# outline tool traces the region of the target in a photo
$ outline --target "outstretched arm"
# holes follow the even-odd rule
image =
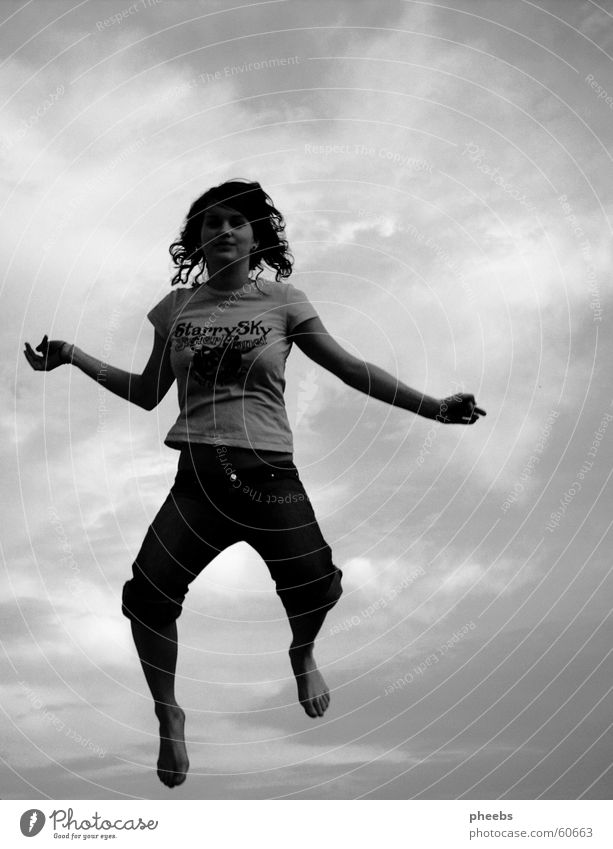
[[[355,357],[344,350],[328,332],[318,316],[302,322],[294,331],[290,338],[309,358],[336,375],[348,385],[374,398],[410,411],[430,419],[435,419],[444,423],[473,424],[482,415],[486,415],[484,410],[476,406],[474,396],[462,393],[443,399],[438,399],[415,390],[395,378],[384,369]]]
[[[134,374],[109,365],[89,355],[75,346],[60,340],[49,340],[46,335],[35,350],[41,352],[38,356],[26,341],[24,355],[33,369],[39,371],[50,371],[62,365],[71,363],[111,392],[147,410],[151,410],[160,403],[175,379],[170,365],[169,348],[164,338],[156,332],[152,351],[147,364],[142,374]]]

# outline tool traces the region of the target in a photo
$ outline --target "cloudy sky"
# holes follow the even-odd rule
[[[2,798],[169,798],[154,773],[158,728],[120,603],[121,588],[148,525],[171,486],[178,454],[161,444],[176,415],[175,389],[149,414],[104,392],[75,368],[34,374],[21,354],[25,340],[63,338],[123,369],[141,371],[154,336],[145,313],[170,289],[169,249],[192,200],[210,185],[235,176],[259,180],[284,213],[296,262],[293,283],[307,292],[329,330],[348,349],[434,396],[471,391],[489,415],[472,428],[442,427],[354,392],[294,350],[288,365],[287,405],[295,436],[295,459],[344,579],[345,595],[323,625],[315,653],[333,694],[326,717],[314,722],[299,708],[287,655],[290,631],[263,561],[243,543],[218,556],[193,587],[180,625],[179,698],[186,710],[192,773],[172,798],[606,799],[612,791],[611,527],[613,448],[612,338],[610,300],[613,109],[613,2],[448,0],[444,5],[407,0],[269,0],[245,5],[222,0],[4,1],[1,11],[3,106],[0,139],[2,210],[2,596]]]

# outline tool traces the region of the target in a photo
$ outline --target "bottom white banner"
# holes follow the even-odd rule
[[[523,847],[555,845],[574,848],[609,849],[613,844],[613,819],[610,801],[440,801],[322,800],[286,801],[110,801],[80,800],[74,801],[0,800],[0,842],[3,847],[24,847],[31,838],[34,846],[102,843],[113,846],[182,847],[202,847],[219,840],[225,848],[264,844],[267,849],[311,849],[344,843],[356,848],[378,846],[385,838],[406,847],[518,846]]]

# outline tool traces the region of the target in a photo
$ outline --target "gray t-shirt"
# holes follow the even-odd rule
[[[265,450],[293,451],[293,439],[284,403],[285,365],[292,343],[287,337],[301,322],[319,315],[304,293],[291,284],[259,279],[257,287],[252,281],[235,292],[226,293],[204,284],[196,288],[176,288],[163,298],[147,315],[161,337],[171,340],[170,362],[177,381],[180,414],[164,441],[169,447],[181,449],[187,442],[217,444]]]

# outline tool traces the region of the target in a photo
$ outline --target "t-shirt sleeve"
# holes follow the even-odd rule
[[[286,329],[288,334],[292,333],[298,325],[307,320],[318,316],[318,312],[311,303],[305,293],[291,284],[284,284],[287,286],[286,323]]]
[[[153,325],[155,329],[162,337],[166,338],[169,332],[172,309],[174,302],[175,291],[169,293],[156,305],[148,312],[147,317]]]

